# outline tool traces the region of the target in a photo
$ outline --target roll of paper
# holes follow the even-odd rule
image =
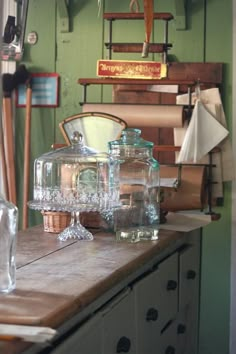
[[[116,116],[122,119],[126,122],[129,127],[157,127],[164,128],[168,127],[173,128],[182,127],[184,122],[184,106],[176,105],[158,105],[116,104],[85,103],[83,106],[83,112],[101,112],[111,114]]]
[[[174,211],[202,209],[205,205],[206,195],[206,190],[205,186],[206,180],[206,173],[205,166],[182,166],[180,182],[180,186],[176,189],[172,188],[167,188],[163,187],[162,189],[164,192],[163,200],[161,203],[161,209],[168,211]],[[178,178],[178,166],[169,166],[161,165],[160,170],[160,174],[161,178]]]

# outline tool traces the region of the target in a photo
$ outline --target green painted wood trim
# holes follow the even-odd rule
[[[62,33],[66,33],[69,32],[69,18],[67,4],[67,0],[57,0],[57,5],[60,17],[61,23],[61,31]]]
[[[185,0],[175,0],[175,18],[176,30],[185,30],[186,28],[186,15],[185,4]]]

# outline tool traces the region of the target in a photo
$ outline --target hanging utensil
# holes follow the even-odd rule
[[[145,40],[143,44],[142,57],[144,58],[148,56],[150,40],[153,24],[153,0],[143,0],[144,8],[144,12],[145,30]]]
[[[7,183],[8,187],[9,197],[9,201],[16,205],[16,193],[15,170],[15,165],[14,138],[13,125],[12,106],[12,102],[11,98],[14,87],[13,75],[7,73],[2,75],[3,95],[3,118],[4,140],[4,146],[6,166]]]
[[[138,0],[131,0],[130,3],[129,7],[131,12],[139,12],[140,10],[140,9],[139,5]]]
[[[31,78],[27,81],[26,98],[26,111],[25,122],[24,153],[24,166],[23,189],[23,215],[22,226],[23,230],[27,228],[28,226],[28,208],[27,204],[29,199],[29,190],[30,168],[30,155],[31,133],[31,118],[32,104],[31,106],[32,100],[32,80]]]

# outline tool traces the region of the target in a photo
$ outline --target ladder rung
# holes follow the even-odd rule
[[[144,19],[144,14],[143,12],[139,12],[135,13],[130,12],[124,13],[126,12],[123,12],[119,13],[105,13],[103,14],[103,18],[107,20],[137,20]],[[173,15],[170,13],[153,13],[153,19],[156,20],[166,20],[168,21],[174,19]]]
[[[108,48],[112,48],[113,53],[114,52],[133,53],[138,53],[142,52],[143,47],[143,43],[115,43],[109,44],[111,43],[105,43],[105,46]],[[156,43],[150,43],[149,46],[149,53],[162,53],[172,47],[172,44]]]

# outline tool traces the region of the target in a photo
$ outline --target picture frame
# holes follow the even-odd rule
[[[59,103],[59,74],[55,73],[31,73],[32,85],[32,98],[31,107],[58,107]],[[26,107],[26,96],[27,84],[22,84],[17,87],[16,93],[16,107]]]

